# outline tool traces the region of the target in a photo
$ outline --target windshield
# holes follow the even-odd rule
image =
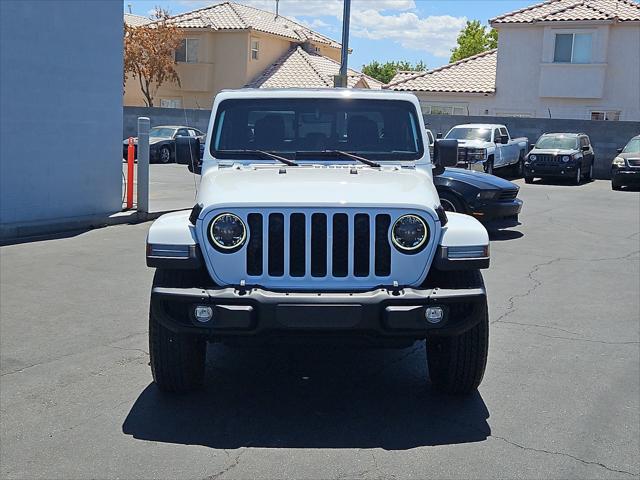
[[[542,149],[577,149],[577,137],[553,136],[541,136],[535,146],[535,148]]]
[[[155,127],[150,129],[149,134],[150,137],[172,137],[175,131],[175,129],[173,128],[161,127]]]
[[[640,153],[640,138],[633,138],[625,147],[622,153]]]
[[[225,100],[218,106],[211,145],[211,154],[217,158],[239,158],[238,152],[244,150],[261,150],[294,158],[311,158],[314,152],[343,151],[377,160],[417,160],[423,156],[423,147],[416,110],[413,104],[406,101],[339,98],[301,98],[269,99],[254,98]],[[318,158],[335,160],[335,157],[325,155]],[[245,158],[253,158],[251,152],[246,152]]]
[[[470,140],[480,140],[486,142],[491,142],[491,129],[483,128],[472,128],[463,127],[459,128],[454,128],[448,132],[445,138],[447,139]]]

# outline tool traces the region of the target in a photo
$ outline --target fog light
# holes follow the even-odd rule
[[[427,307],[425,313],[425,318],[429,323],[436,324],[442,321],[444,314],[442,307]]]
[[[209,306],[196,306],[194,312],[195,317],[198,322],[205,323],[211,320],[213,313],[213,309]]]

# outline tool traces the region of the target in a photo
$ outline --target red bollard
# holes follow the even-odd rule
[[[129,137],[128,142],[128,148],[127,152],[128,156],[127,162],[128,166],[127,173],[127,204],[126,209],[133,209],[134,172],[134,168],[135,150],[134,141],[133,137]]]

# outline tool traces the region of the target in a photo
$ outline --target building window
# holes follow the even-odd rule
[[[175,61],[185,63],[198,63],[198,59],[199,39],[195,38],[189,38],[182,40],[181,45],[176,49],[175,54]]]
[[[583,34],[572,33],[568,34],[556,34],[555,37],[554,63],[568,63],[585,64],[591,62],[592,54],[592,34]]]
[[[591,111],[591,120],[617,121],[620,120],[621,111],[616,111],[610,110],[612,111]]]
[[[259,46],[260,48],[259,40],[255,39],[251,39],[251,59],[254,60],[258,60],[259,56]]]
[[[463,105],[457,105],[435,104],[422,104],[422,109],[424,114],[439,115],[467,115],[467,107]]]
[[[182,107],[181,100],[180,98],[164,98],[160,99],[160,107],[165,108],[180,108]]]

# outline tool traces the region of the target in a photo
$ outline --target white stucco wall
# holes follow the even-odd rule
[[[55,223],[70,219],[105,215],[121,210],[122,102],[122,48],[123,22],[122,3],[106,0],[83,2],[72,0],[1,0],[0,5],[0,224],[5,232],[12,226]]]
[[[495,99],[491,113],[526,112],[538,117],[545,117],[562,118],[589,119],[591,110],[621,110],[621,120],[640,120],[640,24],[583,24],[575,23],[569,26],[565,24],[539,24],[528,26],[499,26],[498,64]],[[593,33],[592,63],[587,65],[553,64],[554,40],[556,33],[567,33],[572,32]]]
[[[511,25],[499,26],[499,38],[495,95],[462,95],[416,92],[423,105],[428,104],[458,105],[468,109],[470,115],[521,116],[574,119],[591,119],[591,111],[621,111],[620,120],[640,121],[640,23],[594,24],[545,24],[540,23],[533,25]],[[555,33],[575,32],[593,33],[592,63],[584,65],[574,64],[553,64]]]

